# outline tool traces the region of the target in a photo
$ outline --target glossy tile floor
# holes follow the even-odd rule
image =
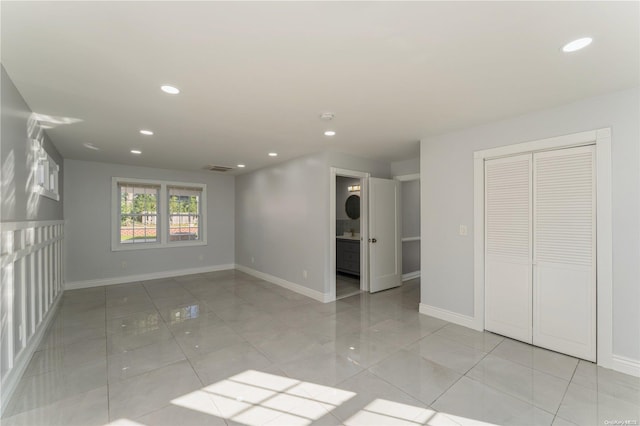
[[[336,299],[340,299],[354,295],[360,293],[360,281],[359,277],[354,276],[340,273],[336,273]]]
[[[66,292],[60,309],[38,352],[34,356],[2,421],[2,425],[305,425],[309,424],[330,425],[444,425],[492,423],[514,425],[591,425],[640,420],[640,380],[566,356],[536,348],[488,333],[481,333],[418,314],[419,286],[417,280],[392,290],[372,295],[364,293],[325,305],[236,271],[222,272]]]

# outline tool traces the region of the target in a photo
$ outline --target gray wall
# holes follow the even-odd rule
[[[133,275],[218,265],[234,264],[234,177],[204,172],[189,172],[74,160],[66,159],[65,164],[66,175],[65,186],[65,199],[67,227],[65,240],[67,253],[66,272],[67,282],[123,277]],[[181,247],[111,252],[111,218],[112,210],[111,199],[112,177],[120,177],[200,183],[207,184],[207,246]],[[121,267],[124,260],[126,268]]]
[[[376,162],[343,154],[328,152],[296,159],[236,177],[236,263],[306,287],[322,293],[328,293],[329,267],[329,245],[336,237],[329,234],[329,183],[331,166],[352,170],[370,172],[374,177],[389,178],[389,163]],[[303,279],[303,270],[307,270],[307,279]]]
[[[31,191],[32,172],[31,147],[28,136],[27,127],[27,121],[32,112],[13,83],[3,67],[0,67],[1,81],[0,149],[1,169],[1,205],[0,218],[2,222],[34,220],[63,220],[63,207],[62,188],[64,179],[63,162],[62,157],[46,135],[44,139],[44,146],[47,152],[56,162],[60,166],[59,181],[60,202],[36,194]]]
[[[401,183],[402,210],[402,238],[420,236],[420,180],[414,180],[412,181],[406,181]],[[402,252],[403,274],[418,271],[420,270],[420,241],[411,241],[402,243]]]
[[[473,155],[474,151],[606,127],[612,127],[613,277],[613,344],[614,354],[640,360],[640,254],[640,97],[638,89],[630,89],[490,124],[421,140],[422,253],[421,258],[422,289],[421,298],[423,303],[465,315],[473,315],[473,232],[474,198]],[[459,224],[468,225],[468,236],[458,236]]]
[[[407,160],[392,162],[390,165],[390,169],[392,177],[398,176],[416,174],[420,173],[420,160],[419,153],[416,157]]]

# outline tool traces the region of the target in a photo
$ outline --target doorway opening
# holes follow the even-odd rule
[[[359,294],[361,290],[361,252],[360,247],[362,243],[361,238],[361,203],[362,179],[338,175],[336,179],[336,230],[335,234],[336,256],[336,300]]]
[[[330,296],[329,300],[336,300],[356,295],[363,291],[368,291],[368,245],[366,244],[368,236],[368,202],[367,197],[368,173],[342,169],[331,168],[330,203],[330,257],[329,284]]]

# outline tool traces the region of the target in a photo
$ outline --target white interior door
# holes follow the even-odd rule
[[[516,156],[486,161],[485,166],[485,300],[485,329],[528,343],[532,342],[532,234],[531,217],[532,211],[531,192],[532,158],[531,154]]]
[[[370,258],[370,292],[376,292],[399,286],[401,285],[402,274],[401,249],[400,194],[400,181],[375,178],[369,178],[369,236]]]
[[[539,153],[534,154],[534,227],[533,344],[592,361],[596,361],[596,217],[595,146],[587,146]]]

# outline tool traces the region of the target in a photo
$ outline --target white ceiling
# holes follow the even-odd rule
[[[47,132],[64,157],[70,158],[191,170],[201,169],[205,164],[229,165],[247,163],[247,171],[301,155],[329,149],[387,161],[415,157],[422,137],[545,108],[640,84],[639,2],[308,2],[304,3],[142,2],[2,2],[2,62],[33,112],[82,120],[52,129]],[[559,50],[563,44],[581,36],[593,36],[594,44],[581,51],[566,55]],[[172,97],[158,90],[166,82],[181,88],[182,94]],[[317,117],[326,110],[337,116],[329,125]],[[137,132],[146,127],[156,134],[146,138]],[[332,139],[322,135],[328,127],[338,132]],[[82,147],[88,142],[102,148],[97,152]],[[140,157],[128,153],[133,147],[144,151]],[[266,157],[269,150],[281,154],[277,159]]]

